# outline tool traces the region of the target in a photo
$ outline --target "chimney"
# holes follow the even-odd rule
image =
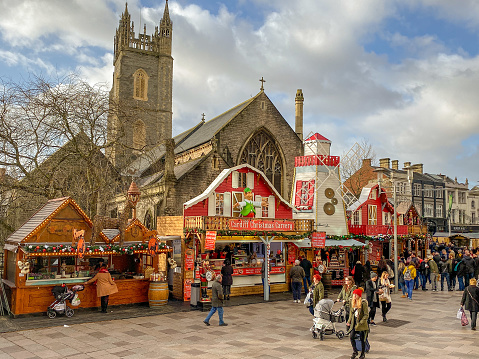
[[[380,167],[385,168],[389,168],[390,164],[390,158],[384,158],[379,160],[380,164]]]
[[[411,166],[411,162],[404,162],[404,169],[406,169]]]
[[[423,174],[423,164],[415,164],[411,167],[413,167],[413,172],[414,172],[418,173]]]
[[[296,94],[295,101],[295,131],[302,142],[303,140],[303,105],[304,99],[302,89],[298,89]]]
[[[392,169],[397,170],[398,170],[398,160],[394,160],[390,162],[392,162]]]
[[[175,144],[174,139],[166,139],[165,142],[166,151],[165,158],[165,177],[166,181],[176,181],[176,178],[174,172],[175,160],[175,156],[174,152]]]
[[[362,163],[362,167],[371,167],[372,160],[370,159],[363,159]]]

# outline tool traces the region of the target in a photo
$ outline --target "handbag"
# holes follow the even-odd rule
[[[461,325],[463,326],[467,326],[469,323],[467,317],[464,310],[463,312],[462,310],[461,321]]]
[[[390,279],[393,279],[394,277],[394,272],[388,264],[387,267],[387,272]]]
[[[308,292],[304,301],[304,305],[306,305],[308,307],[313,305],[312,295],[311,297],[312,292],[310,292],[312,291]]]

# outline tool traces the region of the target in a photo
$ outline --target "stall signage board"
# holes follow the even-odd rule
[[[257,275],[261,275],[261,267],[247,267],[243,268],[234,268],[233,271],[233,276],[240,276]],[[285,273],[285,267],[271,267],[270,274],[281,274]],[[215,274],[220,274],[222,270],[214,270]]]
[[[228,221],[229,229],[232,230],[237,230],[260,231],[294,231],[294,221],[286,220],[270,220],[254,219],[241,218],[237,219],[231,219]]]
[[[194,257],[192,251],[186,251],[185,256],[185,270],[193,270],[194,268]]]
[[[324,248],[325,246],[326,236],[326,232],[314,232],[313,234],[312,232],[311,246],[315,248]]]
[[[208,231],[206,232],[205,245],[205,249],[208,250],[214,250],[215,248],[216,236],[216,232],[214,231]]]
[[[291,265],[297,258],[297,253],[298,247],[294,244],[292,243],[288,243],[288,261]]]
[[[186,279],[184,282],[184,301],[189,301],[191,298],[191,286],[192,280],[190,279]]]

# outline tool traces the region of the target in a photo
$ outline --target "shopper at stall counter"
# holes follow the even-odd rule
[[[231,287],[233,283],[233,278],[232,276],[234,271],[232,267],[229,259],[225,259],[224,261],[224,265],[221,269],[222,279],[223,294],[226,300],[229,300],[230,298],[231,291]]]
[[[117,286],[112,279],[110,274],[107,269],[106,263],[103,263],[98,273],[92,278],[83,284],[87,285],[96,281],[97,297],[100,297],[101,301],[101,313],[107,313],[108,302],[109,300],[109,296],[113,294],[118,292]]]
[[[299,260],[295,260],[294,265],[291,269],[290,272],[291,283],[293,295],[293,302],[296,303],[300,303],[301,295],[301,288],[305,274],[304,269],[300,266],[300,262]]]
[[[310,261],[305,257],[304,256],[300,263],[300,266],[304,269],[305,275],[303,279],[304,290],[305,296],[308,292],[308,289],[311,284],[311,273],[312,265]]]
[[[223,291],[221,283],[222,283],[222,275],[218,274],[214,279],[212,286],[212,296],[211,305],[212,307],[209,313],[205,319],[204,322],[206,326],[210,326],[209,322],[214,313],[218,311],[219,321],[219,326],[227,326],[228,324],[224,322],[223,317],[223,302],[224,298]]]

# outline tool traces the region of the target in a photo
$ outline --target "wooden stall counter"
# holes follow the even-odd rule
[[[11,291],[13,295],[11,309],[14,315],[28,314],[45,312],[54,299],[51,291],[55,285],[61,285],[61,283],[49,284],[32,283],[42,281],[38,280],[21,287],[17,287],[15,291]],[[118,292],[110,296],[109,305],[118,305],[148,302],[149,279],[123,279],[121,280],[114,280],[118,287]],[[85,290],[77,293],[81,302],[80,306],[74,307],[68,302],[69,306],[74,309],[81,308],[100,307],[100,298],[97,296],[95,284],[90,284],[85,286]],[[10,287],[9,282],[4,280],[5,287]],[[66,283],[69,288],[75,284]],[[78,284],[82,283],[90,278],[85,278],[85,280],[77,283]],[[77,280],[82,278],[74,278]]]

